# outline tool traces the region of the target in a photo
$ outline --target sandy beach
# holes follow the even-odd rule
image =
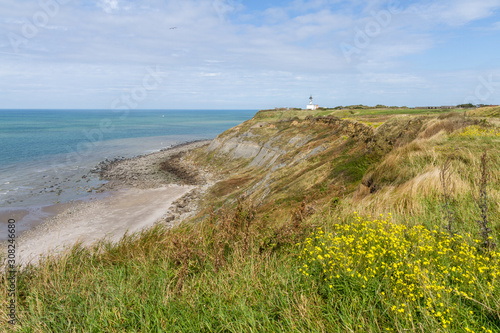
[[[182,160],[182,154],[192,149],[208,144],[209,141],[200,141],[181,145],[155,153],[101,165],[96,171],[109,182],[100,188],[101,198],[85,202],[55,205],[51,208],[46,208],[48,214],[53,215],[37,226],[23,233],[17,240],[16,261],[18,265],[35,264],[45,255],[61,253],[78,242],[87,245],[104,238],[116,242],[127,233],[138,232],[159,222],[166,223],[170,226],[177,224],[195,208],[197,199],[210,183],[210,175],[206,172],[185,164]],[[4,211],[1,216],[19,219],[26,215],[27,211]],[[3,243],[1,248],[6,248]]]

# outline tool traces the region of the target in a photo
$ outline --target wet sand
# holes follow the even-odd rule
[[[87,198],[86,200],[81,200],[68,203],[62,203],[45,206],[37,206],[17,208],[0,208],[0,242],[7,240],[7,224],[9,219],[14,219],[16,224],[16,236],[19,237],[25,232],[32,229],[41,224],[48,219],[56,215],[61,213],[72,206],[86,201],[94,200],[99,198],[103,198],[110,194],[106,193],[102,193],[102,194]]]
[[[45,207],[40,207],[36,210],[28,209],[6,209],[0,210],[1,225],[6,227],[7,219],[16,218],[16,228],[17,244],[16,261],[18,265],[36,264],[41,256],[60,253],[78,242],[88,245],[103,238],[116,242],[127,233],[133,233],[152,226],[156,223],[162,221],[172,226],[178,223],[180,218],[189,212],[178,212],[177,202],[182,202],[182,208],[186,205],[185,201],[195,201],[208,186],[210,177],[208,173],[193,166],[183,164],[181,156],[192,149],[206,145],[208,141],[186,144],[159,152],[126,160],[119,161],[107,168],[103,174],[109,182],[101,189],[105,192],[97,194],[100,198],[84,202],[57,204]],[[161,169],[168,158],[175,162],[174,170],[182,169],[181,177]],[[175,219],[164,219],[176,211]],[[0,242],[3,256],[6,244]],[[186,179],[185,174],[193,175],[193,179]]]
[[[0,209],[0,223],[5,224],[6,224],[9,219],[13,219],[17,222],[21,222],[23,218],[30,213],[30,211],[26,209]]]
[[[31,263],[36,264],[40,256],[59,253],[79,242],[85,245],[89,245],[96,241],[104,238],[113,241],[118,241],[126,232],[133,233],[153,225],[164,216],[173,202],[194,188],[194,186],[172,185],[153,189],[126,189],[118,191],[105,199],[73,205],[68,209],[35,228],[24,233],[17,241],[17,265],[24,265]]]

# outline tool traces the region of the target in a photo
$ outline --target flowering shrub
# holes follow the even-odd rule
[[[482,252],[479,246],[480,240],[473,240],[470,235],[450,237],[448,233],[427,230],[422,226],[409,227],[394,224],[390,221],[390,217],[372,220],[363,218],[356,214],[352,224],[334,224],[334,231],[326,233],[319,228],[302,244],[303,248],[300,258],[304,261],[300,271],[309,278],[315,279],[330,293],[342,292],[363,293],[368,297],[376,297],[377,302],[381,302],[394,319],[403,326],[414,327],[414,321],[430,321],[444,328],[479,329],[486,323],[479,323],[487,316],[500,318],[499,313],[500,283],[500,252]]]
[[[457,134],[458,136],[463,137],[475,138],[476,137],[500,137],[500,131],[497,129],[486,129],[476,126],[468,126],[462,131]]]

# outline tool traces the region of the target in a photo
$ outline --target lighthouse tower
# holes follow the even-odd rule
[[[307,110],[316,110],[318,107],[318,105],[314,105],[313,103],[313,99],[312,94],[309,99],[310,101],[308,105],[306,107]]]

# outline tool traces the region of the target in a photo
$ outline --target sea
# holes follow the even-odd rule
[[[52,204],[65,203],[87,198],[92,190],[104,182],[90,171],[102,161],[120,158],[127,158],[147,154],[179,144],[197,140],[212,139],[224,131],[252,117],[258,110],[72,110],[68,109],[52,110],[14,110],[2,109],[0,113],[0,213],[13,210],[26,209],[32,213]]]

